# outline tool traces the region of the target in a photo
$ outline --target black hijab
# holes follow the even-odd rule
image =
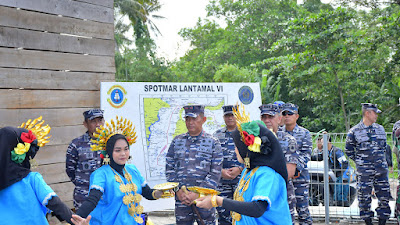
[[[115,162],[112,157],[115,144],[117,140],[121,139],[125,140],[128,145],[128,149],[129,148],[129,144],[125,136],[121,134],[116,134],[112,136],[111,136],[107,142],[106,145],[106,152],[110,158],[110,166],[120,174],[123,175],[123,170],[125,165],[120,165]]]
[[[260,132],[259,136],[262,141],[260,148],[261,152],[260,153],[251,151],[249,150],[247,145],[243,142],[240,133],[237,129],[232,132],[232,137],[242,159],[249,157],[250,159],[250,171],[256,167],[261,166],[267,166],[273,169],[283,177],[287,182],[288,176],[285,159],[279,142],[274,134],[261,123],[257,123],[260,128]]]
[[[21,138],[21,133],[28,133],[28,130],[21,128],[8,127],[0,128],[0,190],[4,189],[9,186],[21,180],[27,176],[30,172],[30,164],[29,159],[34,158],[39,148],[37,145],[37,140],[32,142],[29,150],[26,154],[25,159],[20,163],[14,162],[11,158],[11,153],[17,145],[19,143],[24,143]]]

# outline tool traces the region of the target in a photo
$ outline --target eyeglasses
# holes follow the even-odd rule
[[[288,115],[289,116],[296,114],[295,113],[287,111],[283,111],[285,112],[282,112],[283,117],[284,116]]]

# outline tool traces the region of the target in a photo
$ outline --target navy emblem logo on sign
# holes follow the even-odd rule
[[[110,103],[111,106],[115,108],[119,108],[123,106],[126,103],[127,99],[125,95],[127,94],[126,90],[120,85],[113,85],[109,90],[107,93],[109,96],[110,97],[106,100]]]
[[[247,105],[249,104],[253,101],[254,97],[254,93],[252,89],[248,86],[243,86],[239,89],[238,94],[239,99],[243,104]]]

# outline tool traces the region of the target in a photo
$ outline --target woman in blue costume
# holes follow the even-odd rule
[[[154,190],[150,188],[136,167],[131,164],[126,164],[130,154],[129,145],[135,143],[136,139],[136,134],[130,122],[124,123],[117,118],[116,126],[112,120],[113,128],[108,124],[97,131],[97,146],[92,146],[92,150],[102,150],[103,166],[93,172],[90,178],[90,191],[87,199],[78,210],[77,214],[86,218],[89,214],[93,217],[90,222],[91,225],[110,225],[141,224],[144,222],[142,217],[143,207],[139,204],[142,198],[142,196],[149,200],[154,200],[162,197],[163,192],[159,190]]]
[[[208,196],[197,199],[197,206],[202,208],[221,207],[232,212],[233,224],[240,225],[244,224],[249,225],[261,224],[259,225],[275,224],[290,225],[292,222],[287,200],[286,184],[287,180],[287,173],[284,156],[279,143],[275,136],[271,131],[267,129],[262,121],[255,121],[249,122],[248,116],[242,116],[237,112],[234,113],[238,121],[238,129],[233,131],[232,135],[235,143],[237,157],[240,162],[245,164],[246,169],[242,173],[238,186],[234,194],[234,200],[217,196]]]
[[[39,124],[35,125],[42,118],[39,118],[25,126],[29,129],[22,128],[6,127],[0,129],[0,211],[1,217],[0,224],[19,224],[42,225],[47,224],[46,215],[50,210],[54,212],[60,220],[65,220],[70,223],[81,224],[88,224],[89,218],[85,220],[73,214],[71,210],[64,204],[56,194],[45,182],[41,174],[30,170],[31,165],[29,160],[34,158],[40,147],[44,146],[48,141],[45,136],[49,133],[50,129],[48,125],[43,127]],[[23,123],[21,127],[25,127]]]

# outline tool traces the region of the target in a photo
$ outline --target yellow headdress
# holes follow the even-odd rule
[[[15,162],[20,164],[25,160],[27,152],[28,153],[30,149],[32,159],[40,147],[42,147],[49,142],[49,138],[52,136],[47,136],[51,129],[49,125],[43,126],[42,125],[46,121],[42,120],[42,115],[32,121],[30,118],[27,122],[21,124],[18,128],[23,128],[28,130],[28,133],[22,131],[20,138],[24,143],[18,143],[16,147],[11,152],[11,159]]]
[[[51,128],[48,124],[45,126],[41,126],[43,125],[45,121],[43,119],[42,121],[42,116],[41,116],[33,120],[31,119],[30,119],[26,122],[21,124],[19,127],[20,128],[24,128],[31,131],[35,136],[38,142],[37,146],[42,147],[49,142],[49,138],[52,136],[47,136],[49,133],[51,129]]]
[[[245,123],[250,122],[250,119],[249,114],[246,114],[245,109],[243,104],[239,104],[241,105],[236,105],[236,107],[233,107],[233,115],[235,116],[238,129],[242,136],[242,131],[241,124]]]
[[[100,151],[98,150],[105,151],[106,149],[106,144],[109,138],[116,134],[121,134],[125,136],[129,144],[130,145],[131,145],[136,142],[137,136],[135,130],[135,128],[130,120],[124,119],[121,117],[116,116],[116,120],[111,119],[110,124],[106,121],[105,126],[100,126],[93,135],[96,139],[95,139],[91,141],[95,144],[91,146],[91,150],[94,151]]]
[[[248,115],[245,110],[243,103],[238,106],[233,108],[233,113],[236,119],[237,123],[237,127],[240,133],[243,142],[247,145],[249,150],[255,152],[260,152],[260,147],[262,142],[260,136],[259,138],[260,130],[258,124],[263,124],[263,122],[261,121],[250,121],[249,113]]]

